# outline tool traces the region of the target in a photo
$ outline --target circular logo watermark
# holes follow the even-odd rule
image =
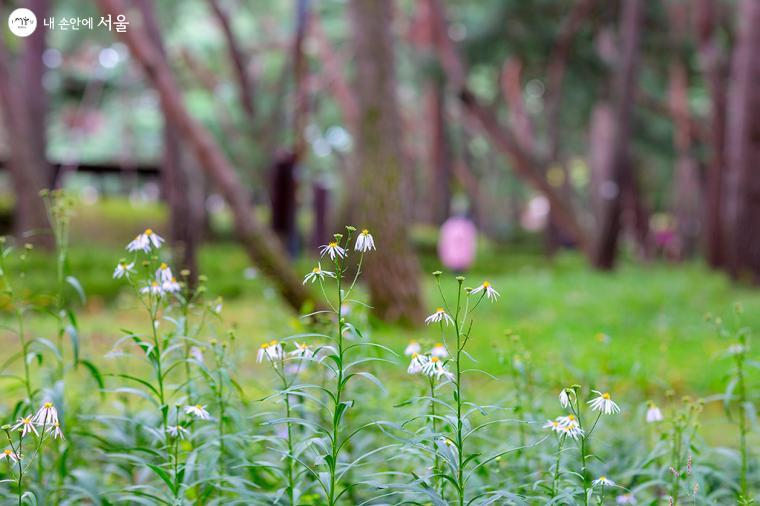
[[[31,10],[24,8],[18,8],[11,13],[8,19],[8,25],[11,32],[15,35],[21,37],[26,37],[32,34],[35,30],[37,26],[37,20],[35,15]]]

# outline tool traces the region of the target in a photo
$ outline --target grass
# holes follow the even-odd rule
[[[760,329],[760,293],[730,283],[727,279],[696,262],[676,265],[664,263],[643,264],[626,262],[614,273],[592,272],[577,254],[567,253],[549,260],[526,247],[507,249],[484,242],[480,245],[478,261],[465,282],[474,286],[487,279],[503,294],[500,302],[483,309],[470,353],[479,360],[476,367],[496,376],[507,376],[514,345],[506,331],[519,335],[522,345],[530,352],[531,366],[548,390],[576,382],[615,390],[624,395],[631,393],[640,401],[651,398],[664,403],[665,393],[710,397],[723,391],[728,364],[722,355],[728,344],[720,341],[704,318],[704,314],[731,315],[735,302],[746,306],[744,324]],[[121,244],[148,223],[160,230],[164,214],[160,207],[142,206],[126,212],[124,202],[106,202],[79,210],[72,226],[71,270],[80,281],[89,297],[79,316],[86,352],[97,357],[109,351],[119,328],[141,328],[145,323],[135,302],[109,274],[122,254]],[[260,342],[300,330],[300,321],[281,302],[273,288],[251,266],[245,253],[234,243],[219,242],[204,246],[200,253],[201,271],[208,276],[209,293],[225,297],[225,319],[236,329],[249,365]],[[406,329],[371,320],[374,340],[401,352],[409,339],[432,345],[439,338],[427,328]],[[31,296],[44,292],[54,274],[54,262],[45,254],[33,251],[27,264],[24,285]],[[423,229],[414,236],[426,271],[438,269],[431,232]],[[432,276],[424,276],[424,291],[431,313],[438,296]],[[384,373],[386,378],[405,379],[405,363]],[[257,368],[253,366],[243,371],[251,387],[256,389]],[[297,269],[306,272],[312,261],[305,257],[295,261]],[[721,414],[715,402],[714,433],[719,435]],[[42,335],[52,331],[43,320],[32,325]],[[14,337],[3,333],[3,340],[11,342]],[[11,271],[20,267],[11,263]]]
[[[488,278],[503,296],[499,303],[483,308],[471,353],[478,361],[477,367],[497,376],[507,375],[514,343],[505,333],[508,329],[521,337],[522,344],[531,353],[533,369],[549,388],[575,382],[599,386],[663,402],[665,392],[672,390],[676,396],[691,395],[706,397],[722,392],[728,363],[722,355],[727,346],[704,320],[706,312],[729,316],[736,301],[746,306],[745,323],[754,328],[760,327],[760,294],[731,284],[728,280],[696,263],[675,266],[666,264],[641,265],[627,264],[611,275],[588,270],[580,258],[568,253],[552,262],[509,259],[507,269]],[[225,294],[225,319],[236,328],[246,357],[245,363],[251,363],[258,343],[299,330],[300,324],[295,315],[285,308],[272,287],[258,276],[247,280],[245,273],[250,267],[244,253],[232,244],[205,246],[201,255],[202,271],[208,273],[210,293]],[[72,270],[79,275],[89,298],[79,322],[95,356],[107,352],[118,336],[113,333],[120,328],[141,328],[145,323],[131,296],[119,297],[120,285],[110,280],[110,271],[121,250],[108,247],[73,249]],[[407,329],[372,321],[373,339],[401,352],[409,339],[432,345],[439,338],[428,328]],[[48,276],[45,256],[34,254],[27,281],[43,288]],[[437,292],[431,276],[425,278],[426,300],[435,301]],[[383,372],[403,382],[406,364],[399,364],[396,370]],[[473,286],[482,282],[483,272],[467,276]],[[248,379],[253,383],[257,375],[254,366]]]

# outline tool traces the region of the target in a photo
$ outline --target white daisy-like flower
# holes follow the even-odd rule
[[[313,357],[313,351],[305,342],[303,343],[294,342],[295,346],[295,349],[289,353],[290,356],[295,357],[301,359],[309,359]]]
[[[164,281],[162,284],[162,291],[169,293],[176,293],[180,292],[181,288],[180,284],[177,281],[175,277],[171,277],[168,281]]]
[[[602,476],[597,479],[592,481],[592,486],[596,487],[599,486],[615,486],[615,482],[611,480],[604,476]]]
[[[267,348],[269,347],[269,343],[263,343],[260,347],[257,353],[257,362],[260,364],[267,355]]]
[[[562,426],[567,426],[578,425],[578,419],[573,414],[569,414],[569,415],[557,417],[556,420]]]
[[[588,402],[588,403],[594,411],[599,411],[607,415],[608,415],[620,412],[619,406],[612,400],[610,394],[607,392],[603,393],[595,390],[593,392],[599,395]]]
[[[559,433],[563,434],[575,440],[578,440],[578,438],[583,436],[584,432],[577,423],[575,424],[560,426]]]
[[[263,343],[260,347],[257,354],[257,362],[262,362],[265,357],[272,361],[280,360],[283,356],[283,348],[281,344],[279,344],[277,340],[273,340],[267,343]]]
[[[441,436],[438,440],[440,448],[445,451],[450,453],[451,456],[456,457],[458,453],[458,449],[453,441],[447,437]]]
[[[199,362],[203,362],[204,360],[203,351],[200,347],[196,346],[192,346],[189,351],[189,355]]]
[[[440,358],[436,357],[432,357],[422,365],[422,373],[428,376],[433,377],[433,376],[440,380],[441,377],[445,377],[453,381],[453,374],[446,369],[443,363]]]
[[[138,236],[126,246],[128,251],[135,251],[140,250],[146,253],[150,252],[152,248],[159,249],[164,241],[164,239],[152,231],[152,229],[148,228],[143,233],[138,235]]]
[[[320,256],[324,256],[326,254],[329,256],[331,260],[335,260],[336,256],[342,259],[345,255],[345,249],[339,246],[337,242],[333,241],[320,247]]]
[[[416,341],[410,341],[406,347],[404,351],[404,355],[409,356],[411,356],[419,353],[421,350],[420,344]]]
[[[484,291],[487,298],[492,301],[496,301],[500,295],[492,286],[489,281],[484,281],[482,284],[471,291],[470,294],[473,295]]]
[[[189,405],[185,407],[185,414],[192,415],[202,420],[209,420],[210,416],[209,412],[205,409],[205,405],[195,404],[197,405]]]
[[[410,374],[417,374],[423,371],[424,366],[429,360],[427,356],[417,353],[413,353],[411,357],[411,361],[407,371]]]
[[[436,343],[433,347],[430,352],[431,356],[442,358],[447,358],[449,355],[447,350],[443,343]]]
[[[745,347],[740,344],[734,344],[730,346],[729,347],[727,351],[728,355],[739,355],[745,352]]]
[[[52,425],[49,430],[53,433],[53,438],[56,439],[65,439],[63,433],[63,432],[58,421],[55,421]]]
[[[141,294],[149,294],[159,296],[163,294],[163,288],[161,284],[157,281],[153,281],[148,284],[141,289]]]
[[[164,283],[171,281],[174,277],[170,268],[166,263],[161,263],[155,274],[156,278],[159,282]]]
[[[52,402],[46,401],[42,405],[34,416],[32,420],[34,424],[40,425],[51,426],[59,421],[58,416],[57,410]]]
[[[624,505],[634,505],[638,504],[635,496],[631,493],[625,493],[620,495],[616,499],[616,504],[623,506]]]
[[[332,272],[322,270],[320,263],[318,266],[314,267],[312,271],[305,276],[304,279],[303,284],[309,282],[313,283],[318,280],[323,281],[325,280],[325,277],[335,278],[335,274]]]
[[[32,433],[39,437],[39,434],[34,424],[33,417],[32,415],[28,415],[28,416],[20,418],[17,422],[12,428],[12,430],[21,430],[21,437],[25,437],[27,434]]]
[[[438,307],[436,311],[425,319],[425,324],[437,323],[443,321],[445,322],[447,326],[454,323],[454,321],[452,317],[446,313],[442,307]]]
[[[171,437],[177,438],[181,440],[184,439],[189,432],[187,429],[179,425],[172,426],[168,426],[167,431]]]
[[[113,274],[113,279],[119,279],[123,277],[128,277],[135,272],[134,269],[134,263],[119,262],[116,267]]]
[[[4,459],[15,464],[19,461],[23,459],[23,455],[15,452],[11,449],[6,449],[0,453],[0,460]]]
[[[654,423],[662,421],[664,418],[660,408],[650,401],[648,404],[648,408],[646,414],[646,423]]]
[[[562,428],[560,424],[557,420],[547,420],[547,422],[541,427],[545,429],[550,429],[554,432],[560,433],[558,432],[560,432]]]
[[[559,396],[559,401],[562,407],[564,408],[568,408],[570,404],[570,395],[573,391],[569,389],[565,388],[563,388],[560,393]]]
[[[366,252],[375,249],[374,239],[367,229],[363,229],[357,237],[355,245],[355,250],[361,252]]]

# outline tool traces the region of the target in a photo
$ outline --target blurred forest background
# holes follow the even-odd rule
[[[621,257],[637,262],[698,260],[747,284],[760,280],[760,55],[760,5],[756,0],[569,0],[263,1],[190,0],[181,2],[29,0],[3,3],[3,14],[22,5],[36,12],[40,28],[27,39],[5,33],[0,50],[3,137],[0,152],[0,229],[44,248],[51,243],[40,189],[64,186],[81,199],[75,237],[90,268],[96,246],[114,244],[152,223],[171,240],[178,264],[198,274],[199,246],[236,240],[250,257],[249,276],[262,274],[290,306],[301,310],[312,302],[295,263],[304,250],[323,243],[346,223],[364,224],[376,235],[379,250],[366,267],[374,312],[385,320],[418,321],[422,313],[421,265],[433,269],[438,227],[451,216],[471,217],[482,235],[478,262],[491,258],[491,267],[505,264],[520,254],[548,257],[572,249],[594,269],[613,270]],[[114,26],[63,28],[60,20],[122,15],[129,23],[120,34]],[[42,26],[51,17],[55,27]]]

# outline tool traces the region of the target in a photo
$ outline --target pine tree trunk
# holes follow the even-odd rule
[[[716,0],[699,0],[697,4],[697,25],[700,63],[704,71],[709,90],[711,107],[709,123],[710,137],[710,158],[708,163],[705,193],[704,228],[704,240],[705,254],[710,265],[715,268],[720,267],[724,261],[724,243],[721,204],[724,168],[726,163],[725,143],[726,139],[727,65],[718,45],[716,33],[717,17],[717,9]]]
[[[614,71],[615,87],[615,108],[614,112],[616,128],[613,141],[609,174],[609,179],[603,183],[606,190],[602,195],[603,201],[598,227],[598,233],[591,261],[595,267],[606,270],[614,267],[617,254],[619,233],[621,228],[622,192],[624,181],[632,179],[632,163],[629,151],[629,140],[631,129],[633,104],[636,93],[638,53],[644,3],[640,0],[623,0],[620,25],[621,41],[621,56],[620,67]]]
[[[32,243],[50,249],[53,243],[52,236],[49,232],[49,223],[43,202],[39,195],[40,191],[52,186],[53,172],[46,156],[46,125],[47,95],[42,82],[44,71],[42,56],[46,46],[45,37],[46,30],[38,29],[25,39],[23,53],[14,73],[11,68],[11,58],[0,40],[0,89],[4,118],[10,146],[9,166],[15,199],[14,218],[14,232],[19,241]],[[39,23],[47,15],[49,8],[47,0],[34,0],[27,6],[36,13]]]
[[[395,66],[391,31],[393,3],[387,0],[352,0],[350,5],[351,21],[355,51],[356,73],[354,87],[358,105],[358,126],[356,134],[356,161],[360,173],[357,187],[349,190],[357,192],[361,224],[368,227],[375,237],[379,249],[367,259],[366,270],[372,304],[378,315],[385,319],[418,322],[422,316],[422,303],[419,282],[419,267],[417,259],[408,241],[408,218],[410,210],[403,197],[403,164],[399,110],[397,105]]]
[[[733,277],[754,282],[760,282],[760,229],[760,116],[758,112],[760,108],[760,53],[760,3],[756,0],[743,0],[739,5],[738,15],[739,29],[732,64],[731,86],[728,105],[727,141],[728,173],[725,198],[726,208],[726,223],[731,226],[727,232],[727,266]]]

